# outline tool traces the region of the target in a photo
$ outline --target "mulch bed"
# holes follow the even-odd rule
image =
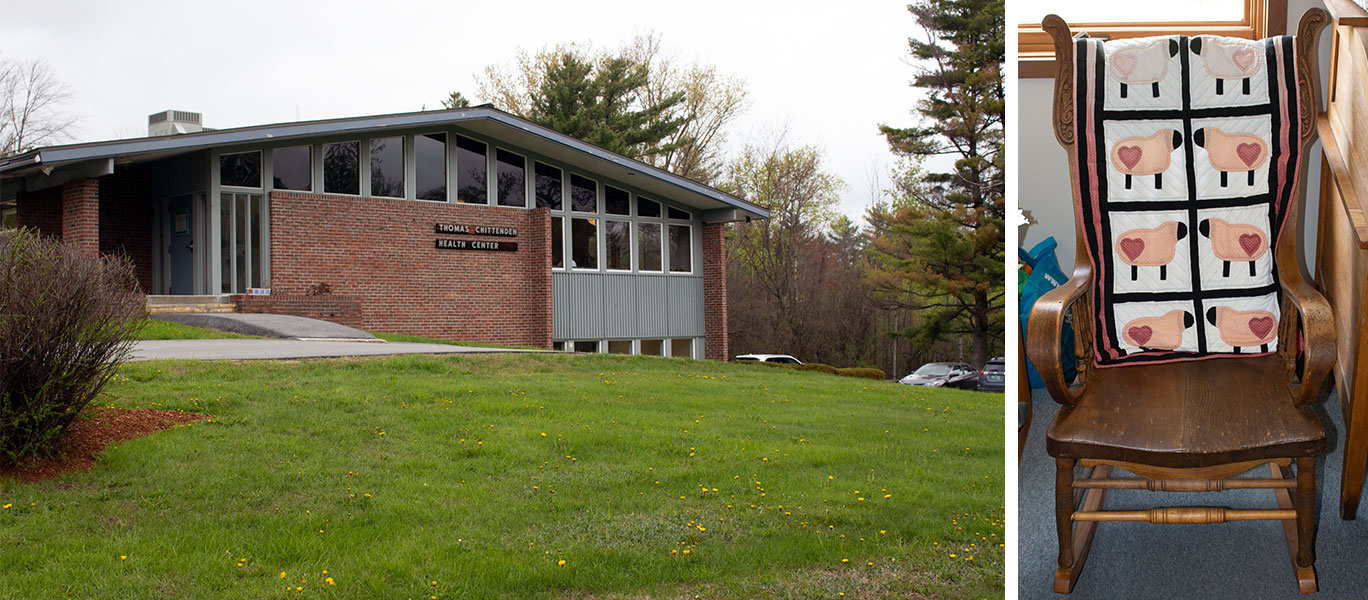
[[[16,478],[23,482],[34,482],[53,478],[66,473],[88,470],[93,466],[96,457],[106,446],[150,434],[177,425],[204,419],[206,415],[175,410],[90,408],[67,429],[58,455],[49,459],[34,459],[18,466],[0,468],[0,478]]]

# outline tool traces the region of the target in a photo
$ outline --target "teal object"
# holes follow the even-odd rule
[[[1060,267],[1055,253],[1057,241],[1051,236],[1040,242],[1029,251],[1019,247],[1019,260],[1031,267],[1032,271],[1024,284],[1019,287],[1019,314],[1021,330],[1027,331],[1029,315],[1036,301],[1047,292],[1063,284],[1067,279]],[[1061,335],[1061,359],[1063,371],[1066,381],[1072,381],[1077,375],[1077,362],[1074,353],[1074,333],[1071,319],[1065,319]],[[1030,386],[1034,389],[1044,388],[1044,383],[1034,365],[1027,359],[1027,369]]]

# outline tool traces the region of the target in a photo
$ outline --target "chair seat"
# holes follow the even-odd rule
[[[1094,369],[1090,375],[1087,392],[1072,409],[1063,406],[1046,433],[1048,454],[1060,458],[1116,460],[1172,468],[1202,467],[1235,462],[1323,455],[1325,448],[1325,427],[1312,406],[1294,406],[1280,357],[1276,355]]]

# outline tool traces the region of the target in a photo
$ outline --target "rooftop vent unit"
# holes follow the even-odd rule
[[[175,110],[168,110],[148,115],[148,133],[150,137],[199,132],[203,130],[202,123],[202,117],[201,113]]]

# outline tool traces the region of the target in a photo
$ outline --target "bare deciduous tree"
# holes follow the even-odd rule
[[[69,88],[57,78],[49,64],[42,60],[19,61],[0,58],[0,154],[25,151],[41,144],[64,141],[70,138],[78,119],[62,110],[62,104],[70,98]]]

